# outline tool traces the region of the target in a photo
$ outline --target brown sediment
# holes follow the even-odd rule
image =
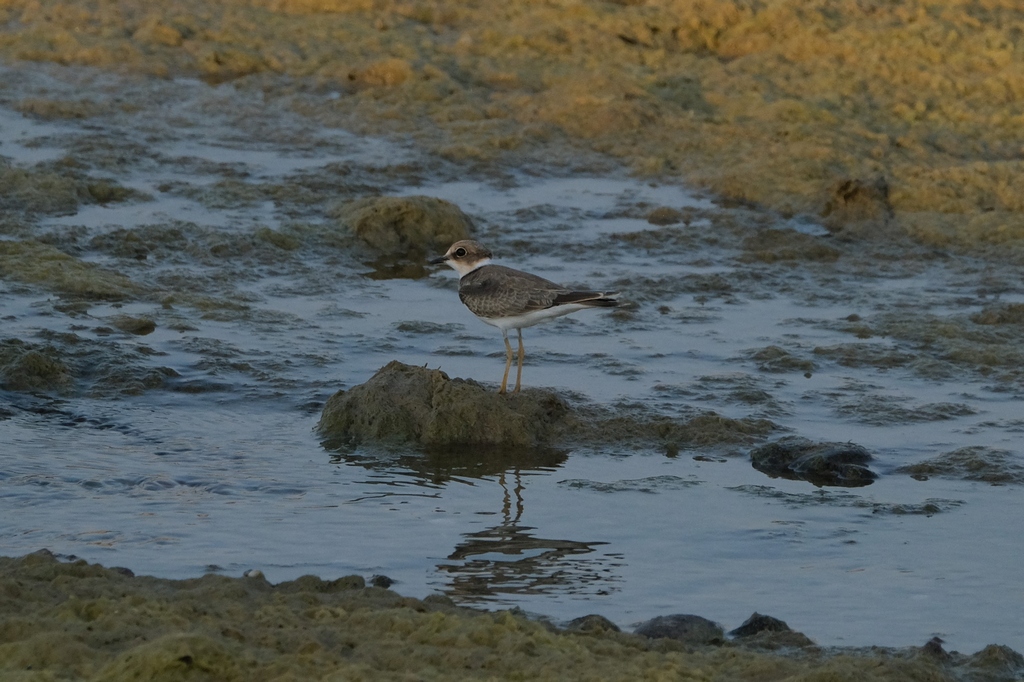
[[[825,651],[803,639],[801,656],[774,654],[760,649],[757,640],[698,645],[617,632],[607,627],[563,631],[510,612],[489,613],[456,607],[444,596],[411,599],[379,587],[367,587],[361,575],[325,580],[312,576],[272,585],[257,571],[242,579],[213,575],[181,581],[135,576],[128,571],[79,561],[63,562],[44,550],[19,558],[0,557],[0,583],[5,604],[0,619],[0,675],[7,679],[215,679],[219,680],[328,679],[390,680],[414,675],[417,679],[751,679],[772,680],[818,678],[890,680],[927,679],[942,682],[969,673],[991,680],[1010,680],[1024,665],[1020,655],[1006,647],[990,646],[971,656],[952,653],[940,657],[917,648]]]
[[[1024,122],[1024,57],[1016,37],[1024,25],[1024,11],[1014,3],[866,3],[855,0],[827,0],[811,6],[797,0],[651,0],[647,2],[553,4],[395,0],[260,0],[180,0],[174,3],[132,0],[117,3],[11,0],[0,7],[0,53],[10,59],[51,61],[156,75],[198,75],[212,82],[283,73],[342,96],[331,102],[297,95],[296,108],[324,121],[376,132],[402,132],[452,159],[496,161],[541,146],[555,164],[570,159],[562,140],[619,158],[640,173],[685,179],[736,200],[754,202],[790,214],[821,215],[833,230],[856,237],[891,231],[942,246],[983,247],[1019,255],[1024,234],[1024,150],[1019,132]],[[21,109],[46,117],[88,116],[93,108],[83,102],[24,102]],[[298,93],[294,86],[263,81],[268,92]]]

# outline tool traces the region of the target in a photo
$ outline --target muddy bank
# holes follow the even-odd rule
[[[944,652],[939,642],[908,649],[824,650],[794,633],[780,632],[777,618],[763,632],[726,641],[719,632],[715,645],[699,645],[668,639],[663,627],[653,638],[616,632],[613,626],[559,628],[512,611],[490,613],[455,607],[447,597],[407,598],[382,587],[369,586],[358,574],[327,581],[310,575],[273,586],[257,570],[237,579],[212,574],[182,582],[132,575],[130,571],[79,561],[64,562],[44,550],[19,558],[0,557],[0,629],[5,633],[0,648],[0,675],[10,680],[74,679],[91,680],[164,679],[270,680],[283,678],[384,680],[410,675],[423,679],[647,679],[652,677],[780,680],[806,676],[882,680],[1010,680],[1024,671],[1024,658],[1007,647],[991,645],[972,655]],[[770,651],[776,641],[790,641],[788,653]]]
[[[641,3],[510,4],[439,2],[180,1],[172,5],[136,0],[116,4],[19,0],[0,8],[0,52],[10,60],[43,60],[161,76],[197,75],[214,83],[238,79],[291,100],[296,110],[325,122],[369,132],[402,132],[445,157],[484,166],[541,154],[554,165],[577,166],[581,148],[617,157],[643,175],[683,178],[732,199],[823,219],[839,235],[873,239],[906,233],[930,244],[987,250],[991,255],[1022,257],[1024,210],[1017,188],[1024,184],[1020,135],[1023,54],[1017,36],[1024,24],[1024,12],[1012,3],[937,5],[921,2],[891,4],[833,0],[810,7],[796,0],[774,2],[657,0]],[[103,107],[85,97],[66,101],[41,97],[20,103],[22,111],[40,117],[88,117]],[[280,73],[299,80],[275,80]]]

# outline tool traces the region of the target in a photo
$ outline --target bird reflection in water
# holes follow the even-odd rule
[[[445,592],[458,602],[481,602],[503,595],[573,594],[582,595],[604,595],[617,590],[617,569],[621,561],[621,556],[608,554],[595,555],[595,548],[608,543],[539,538],[531,534],[536,528],[519,524],[524,512],[522,472],[515,470],[499,474],[498,480],[503,490],[502,523],[484,530],[467,534],[448,559],[456,563],[439,564],[438,569],[451,575],[451,585]],[[507,479],[510,475],[515,484],[510,489]]]
[[[595,548],[607,543],[538,538],[531,533],[537,528],[520,524],[525,512],[523,477],[535,472],[549,474],[563,466],[569,454],[564,451],[537,448],[493,449],[476,447],[456,448],[449,447],[419,451],[396,451],[384,449],[341,448],[332,454],[332,462],[387,473],[378,484],[394,486],[393,474],[400,472],[411,474],[421,487],[439,489],[454,480],[498,481],[502,488],[501,523],[477,532],[465,534],[448,559],[451,563],[438,564],[438,570],[450,576],[450,586],[444,590],[456,601],[470,603],[498,600],[504,595],[566,594],[599,596],[617,591],[620,580],[618,570],[622,563],[621,555],[609,553],[596,554]]]

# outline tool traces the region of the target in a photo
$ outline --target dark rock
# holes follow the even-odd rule
[[[889,230],[894,214],[889,198],[889,187],[885,177],[878,177],[870,181],[858,179],[845,179],[836,183],[831,189],[822,211],[823,225],[831,232],[842,238],[854,238],[885,235]]]
[[[943,649],[942,645],[944,642],[940,637],[934,637],[924,644],[921,648],[922,653],[940,660],[946,660],[950,659],[950,655]]]
[[[787,437],[775,442],[766,444],[755,449],[749,454],[754,468],[772,477],[779,477],[794,480],[805,480],[817,486],[833,486],[858,487],[871,484],[878,476],[865,465],[873,459],[869,452],[861,446],[851,443],[816,443],[800,437]]]
[[[605,617],[597,614],[591,614],[574,619],[567,624],[566,630],[576,632],[591,634],[598,634],[609,631],[614,632],[621,632],[620,628],[611,621]]]
[[[764,631],[771,631],[775,632],[788,631],[792,629],[783,621],[770,616],[763,615],[755,612],[741,625],[728,633],[732,637],[748,637]]]
[[[373,575],[370,580],[370,584],[375,587],[382,588],[389,588],[396,582],[387,576],[383,575]]]
[[[756,612],[740,626],[727,634],[737,638],[737,643],[747,649],[760,650],[772,650],[815,647],[815,643],[802,633],[791,630],[785,622],[770,616],[763,615]]]
[[[701,616],[686,614],[675,614],[666,616],[658,616],[643,623],[634,630],[634,634],[652,638],[663,638],[672,639],[695,645],[720,644],[724,643],[724,632],[721,626]]]

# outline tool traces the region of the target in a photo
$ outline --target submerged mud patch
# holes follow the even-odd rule
[[[1024,467],[1018,463],[1018,458],[1015,454],[1005,450],[982,446],[972,446],[958,449],[917,463],[896,468],[896,473],[904,473],[923,480],[933,476],[979,481],[995,484],[1024,484]]]
[[[866,510],[872,514],[903,515],[920,515],[929,516],[955,510],[965,504],[964,500],[937,498],[933,498],[920,502],[907,503],[895,502],[876,502],[845,491],[819,489],[817,492],[797,493],[789,493],[770,486],[754,485],[741,485],[731,489],[746,494],[780,501],[791,507],[823,506],[847,507]]]
[[[0,386],[8,390],[33,393],[54,393],[60,395],[87,395],[93,397],[110,397],[140,394],[148,390],[165,387],[171,379],[178,376],[178,372],[168,367],[153,366],[151,357],[154,353],[141,348],[130,348],[114,341],[95,341],[70,333],[44,333],[45,343],[35,343],[14,339],[0,339]]]

